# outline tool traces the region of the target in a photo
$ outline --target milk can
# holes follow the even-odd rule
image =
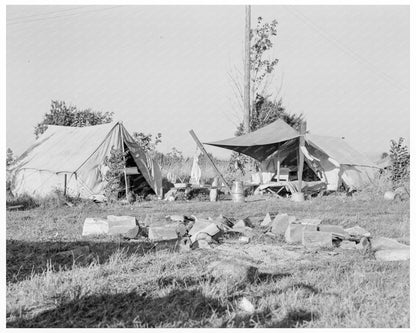
[[[243,182],[241,181],[235,181],[232,186],[231,193],[233,202],[239,203],[240,202],[245,202],[245,198],[244,191]]]

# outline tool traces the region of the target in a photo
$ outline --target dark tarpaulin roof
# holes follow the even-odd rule
[[[274,122],[253,132],[240,136],[218,141],[206,143],[205,144],[211,145],[236,151],[257,159],[258,161],[262,161],[279,148],[280,144],[289,140],[299,137],[299,133],[294,129],[282,120],[280,118]]]

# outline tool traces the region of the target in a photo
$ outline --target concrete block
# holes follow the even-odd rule
[[[109,227],[108,234],[114,235],[117,234],[123,234],[127,233],[131,230],[137,225],[136,218],[133,216],[118,216],[110,215],[106,217],[108,222]]]
[[[340,243],[340,248],[346,250],[350,250],[357,249],[356,244],[354,241],[344,240]]]
[[[127,232],[122,235],[126,238],[133,239],[131,238],[136,238],[138,235],[140,230],[139,226],[136,226],[134,227]]]
[[[302,244],[307,248],[331,247],[333,246],[332,241],[332,233],[328,232],[313,231],[303,230],[302,237]]]
[[[349,237],[349,235],[341,226],[335,225],[324,225],[320,224],[319,226],[318,224],[318,230],[324,232],[331,232],[334,234],[332,235],[343,237]]]
[[[220,233],[220,229],[218,227],[215,223],[211,223],[203,229],[198,231],[199,232],[192,233],[190,232],[191,237],[191,241],[192,243],[199,239],[198,236],[200,234],[206,234],[213,238],[219,233]]]
[[[104,219],[96,218],[86,218],[84,222],[82,234],[82,236],[96,235],[103,234],[108,234],[109,228],[108,221]]]
[[[410,248],[409,246],[404,244],[400,243],[393,239],[384,237],[378,237],[371,239],[371,246],[372,250],[377,251],[383,250],[398,249],[406,249]]]
[[[349,235],[359,237],[369,237],[371,236],[370,232],[369,232],[363,228],[357,225],[356,226],[349,228],[345,229],[345,233],[346,231]]]
[[[269,213],[268,212],[260,225],[263,227],[269,226],[272,222],[272,221],[271,217]]]
[[[271,232],[275,234],[276,235],[284,235],[288,227],[289,223],[289,216],[286,214],[280,214],[276,216],[272,223],[272,225]]]
[[[212,224],[212,221],[199,219],[197,220],[196,220],[191,229],[188,230],[189,235],[194,235],[198,232],[202,230],[208,226]]]
[[[304,230],[304,225],[300,224],[292,223],[293,224],[288,224],[285,234],[285,239],[287,243],[302,243],[303,232]]]
[[[176,226],[174,225],[166,225],[168,226],[153,227],[149,227],[148,234],[149,240],[153,241],[172,240],[177,239],[178,237],[176,231]]]
[[[301,225],[303,225],[304,230],[307,231],[318,231],[318,226],[313,224],[303,224],[301,222]]]
[[[394,249],[380,250],[375,252],[375,256],[377,260],[384,261],[397,261],[410,260],[410,247],[408,248]]]
[[[320,219],[301,219],[299,222],[303,224],[306,224],[317,225],[321,224],[322,220]]]

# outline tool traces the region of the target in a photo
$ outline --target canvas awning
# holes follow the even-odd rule
[[[254,158],[259,161],[263,161],[270,155],[277,150],[282,143],[299,137],[300,136],[298,132],[282,120],[279,119],[274,122],[262,128],[250,133],[240,136],[219,141],[204,143],[206,144],[232,150],[236,151]]]

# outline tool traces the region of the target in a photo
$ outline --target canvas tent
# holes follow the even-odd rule
[[[105,158],[109,157],[112,147],[121,149],[130,150],[126,158],[127,182],[130,191],[142,190],[162,196],[162,186],[160,166],[144,152],[120,122],[106,124],[84,127],[73,127],[49,125],[47,129],[16,161],[9,169],[12,176],[12,194],[17,195],[26,194],[43,197],[57,189],[64,191],[69,195],[87,198],[95,195],[104,194],[104,187],[107,182],[105,178],[108,168],[105,164]]]
[[[305,157],[306,169],[312,170],[318,179],[325,182],[328,190],[337,190],[342,183],[349,189],[359,189],[373,178],[378,169],[367,157],[353,149],[344,139],[333,137],[305,134],[305,145],[302,151]],[[291,166],[296,165],[299,148],[299,142],[300,134],[282,120],[278,120],[256,131],[241,136],[219,141],[206,143],[215,146],[233,150],[251,157],[261,162],[262,171],[276,172],[283,165]]]

